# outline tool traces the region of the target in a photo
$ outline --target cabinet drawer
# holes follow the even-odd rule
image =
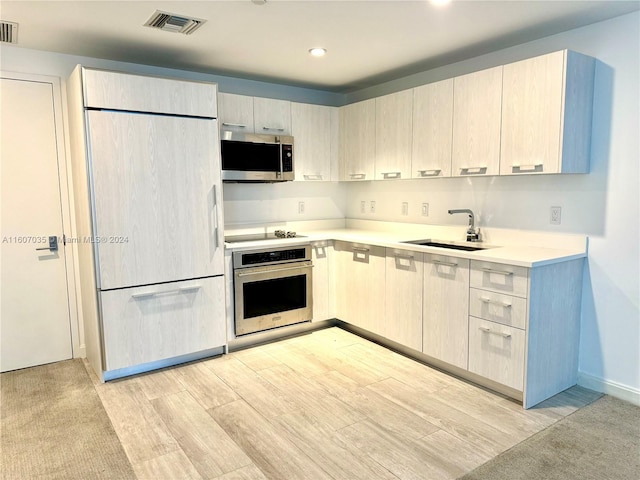
[[[201,351],[225,345],[224,276],[101,292],[102,316],[106,369],[108,371]]]
[[[528,287],[528,269],[524,267],[478,261],[471,261],[470,286],[477,288],[524,297],[527,297]]]
[[[472,288],[470,290],[470,304],[469,311],[470,315],[502,324],[516,327],[522,329],[526,329],[527,300],[523,298]]]
[[[91,69],[83,68],[85,107],[172,114],[213,118],[217,118],[217,85],[211,83],[188,81]]]
[[[471,316],[469,320],[469,371],[520,391],[523,389],[525,350],[525,332],[519,329],[484,320]]]

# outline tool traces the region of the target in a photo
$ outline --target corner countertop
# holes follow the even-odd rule
[[[577,241],[562,243],[560,248],[536,245],[522,245],[523,241],[517,242],[505,235],[496,235],[492,242],[472,244],[477,246],[486,245],[486,249],[475,251],[465,251],[438,247],[418,245],[404,242],[427,239],[446,241],[459,241],[459,238],[452,238],[439,232],[417,231],[413,234],[409,231],[397,232],[347,227],[343,228],[322,230],[298,231],[301,237],[233,243],[225,242],[225,249],[232,251],[237,251],[298,245],[331,240],[349,242],[403,250],[448,256],[532,268],[587,257],[586,238],[582,237],[584,242]]]

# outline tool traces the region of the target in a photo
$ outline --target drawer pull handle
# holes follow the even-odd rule
[[[319,174],[304,174],[303,177],[306,180],[312,180],[319,181],[323,180],[323,175]]]
[[[369,252],[369,248],[359,247],[352,247],[353,251],[360,252]]]
[[[486,174],[488,166],[477,166],[475,167],[460,167],[460,174],[463,175],[469,175]]]
[[[519,173],[534,172],[538,171],[542,172],[543,170],[543,165],[542,163],[539,163],[535,164],[530,164],[526,165],[512,164],[512,173]]]
[[[457,267],[458,265],[459,264],[449,262],[445,262],[437,260],[435,260],[432,262],[436,265],[441,266],[453,267]]]
[[[425,177],[436,176],[440,175],[441,171],[441,169],[434,169],[432,170],[418,170],[418,173],[420,177]]]
[[[131,294],[132,298],[140,298],[151,297],[160,295],[177,294],[197,290],[201,288],[201,285],[195,285],[191,286],[186,286],[175,289],[164,291],[154,291]]]
[[[480,297],[480,299],[483,303],[494,304],[499,305],[506,308],[511,308],[512,304],[510,303],[493,300],[489,298],[485,297]]]
[[[400,178],[401,176],[401,172],[382,172],[383,179],[393,179]]]
[[[401,254],[392,254],[393,257],[402,259],[413,260],[414,258],[414,256],[413,255]]]
[[[494,274],[498,274],[506,276],[510,276],[513,275],[513,272],[507,271],[498,270],[487,268],[482,268],[481,270],[486,273]]]
[[[222,124],[223,126],[232,127],[242,128],[246,128],[246,125],[237,123],[231,123],[223,122]]]
[[[364,173],[350,173],[349,176],[353,179],[364,179],[366,178],[366,174]]]
[[[493,331],[488,327],[486,327],[480,326],[479,329],[486,333],[502,336],[504,338],[510,338],[511,336],[511,334],[504,332],[499,332]]]
[[[285,130],[284,128],[276,127],[262,126],[263,130],[268,130],[279,131],[281,132]]]

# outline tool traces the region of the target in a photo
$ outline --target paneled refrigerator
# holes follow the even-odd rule
[[[226,341],[224,297],[224,254],[223,250],[219,144],[216,105],[217,89],[215,84],[150,77],[78,67],[68,81],[77,236],[73,240],[78,248],[87,357],[101,379],[105,380],[223,352]]]

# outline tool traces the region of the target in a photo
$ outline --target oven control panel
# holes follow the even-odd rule
[[[298,261],[310,260],[310,246],[305,245],[301,246],[270,249],[265,249],[234,253],[234,269],[253,266],[283,263]]]

